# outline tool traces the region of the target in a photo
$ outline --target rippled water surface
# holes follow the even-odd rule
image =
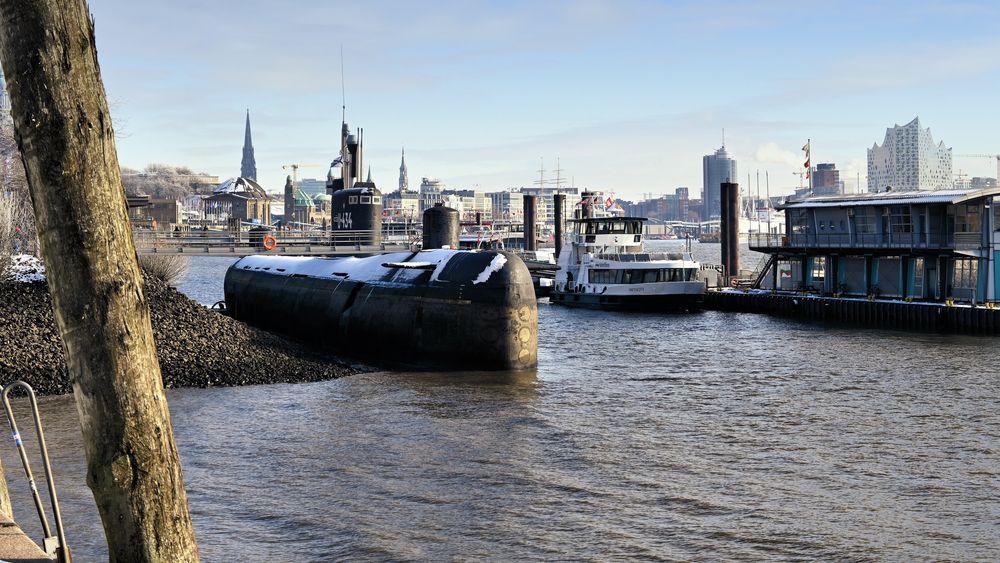
[[[337,559],[818,559],[922,559],[997,560],[1000,556],[1000,398],[995,339],[841,328],[758,316],[710,312],[680,315],[606,313],[559,308],[541,301],[538,373],[510,374],[373,373],[320,383],[168,392],[203,560],[212,561],[321,561]],[[75,408],[70,396],[43,400],[47,437],[56,444],[56,469],[71,543],[80,562],[106,558],[100,524],[86,484]],[[228,260],[196,259],[183,289],[204,303],[220,299],[221,274]],[[20,520],[31,528],[33,511],[7,442],[2,451]]]

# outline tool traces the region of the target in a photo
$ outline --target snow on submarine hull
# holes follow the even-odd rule
[[[518,256],[504,251],[467,251],[442,249],[417,252],[402,252],[362,258],[317,258],[252,255],[242,258],[227,270],[224,287],[227,314],[248,324],[332,346],[350,354],[392,364],[433,368],[477,370],[517,370],[537,367],[537,306],[530,272]]]

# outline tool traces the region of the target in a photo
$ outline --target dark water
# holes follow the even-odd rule
[[[617,314],[566,309],[540,303],[540,354],[537,374],[376,373],[312,384],[170,391],[169,398],[200,546],[205,561],[263,561],[521,559],[615,560],[914,559],[997,560],[1000,556],[1000,392],[995,339],[839,328],[756,316],[709,312],[687,315]],[[106,558],[100,524],[86,485],[75,409],[70,396],[43,400],[48,438],[57,444],[56,469],[71,542],[79,562]],[[195,258],[184,289],[206,304],[218,299],[223,261]],[[2,451],[20,520],[33,525],[32,511],[7,440]]]

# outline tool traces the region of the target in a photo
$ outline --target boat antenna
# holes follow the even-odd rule
[[[344,63],[344,59],[343,44],[341,44],[340,49],[341,68],[342,88],[342,121],[346,123],[346,89],[345,82]]]
[[[769,192],[769,171],[765,170],[765,185],[767,202],[766,207],[768,227],[768,234],[771,235],[771,219],[772,209],[770,197]]]

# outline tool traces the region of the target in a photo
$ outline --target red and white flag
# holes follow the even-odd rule
[[[613,197],[609,196],[605,202],[605,206],[606,210],[611,210],[615,205],[615,201]]]
[[[807,141],[807,142],[802,148],[805,154],[805,158],[804,167],[806,171],[805,176],[807,179],[810,178],[811,162],[811,141]]]

